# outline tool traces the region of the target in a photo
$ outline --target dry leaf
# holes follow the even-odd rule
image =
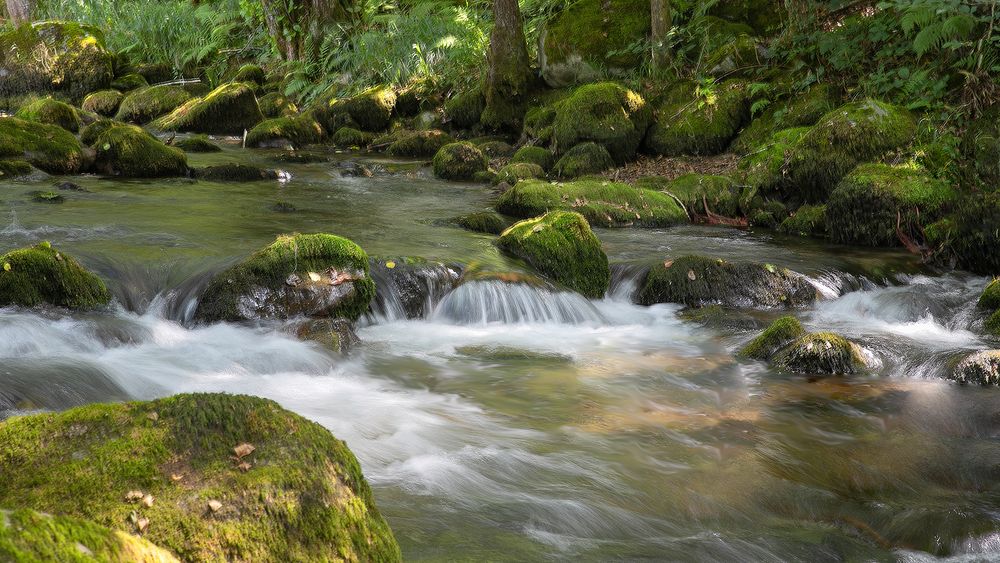
[[[667,269],[671,267],[673,263],[673,260],[667,260],[665,261],[664,262],[664,268]]]
[[[687,274],[688,279],[692,281],[694,281],[698,278],[693,270],[689,270]]]
[[[183,479],[183,475],[182,474],[173,473],[170,477],[172,481],[176,481],[175,482],[179,481]]]
[[[322,279],[321,276],[317,273],[313,272],[309,272],[308,274],[309,278],[312,282],[318,282]]]
[[[237,458],[240,459],[247,456],[251,454],[255,451],[255,447],[251,444],[247,443],[242,443],[234,448],[234,452]]]
[[[150,522],[148,518],[143,517],[138,519],[136,523],[137,530],[140,534],[144,532],[148,527]]]
[[[157,412],[153,411],[154,412],[151,412],[146,415],[148,419],[154,422],[158,421],[159,416]]]
[[[242,462],[237,466],[240,470],[244,472],[249,471],[252,467],[253,466],[249,463],[244,461],[245,462]]]
[[[135,490],[131,490],[126,493],[125,498],[126,501],[133,502],[143,499],[144,495],[143,491]]]
[[[152,507],[154,503],[154,497],[150,494],[146,494],[142,499],[142,504],[147,507]]]
[[[214,513],[219,511],[222,507],[222,502],[213,499],[208,501],[208,508]]]

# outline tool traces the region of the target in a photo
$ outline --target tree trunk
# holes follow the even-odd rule
[[[670,0],[651,0],[651,31],[652,49],[651,56],[653,70],[662,70],[670,63],[672,54],[666,44],[668,34],[672,25],[672,16]]]
[[[9,19],[15,25],[19,25],[30,22],[33,10],[34,0],[6,0],[6,8]]]
[[[353,14],[348,8],[350,0],[261,0],[266,24],[280,56],[286,60],[300,60],[318,52],[323,34],[330,24],[353,21]]]
[[[495,0],[493,6],[494,26],[490,37],[487,76],[484,92],[486,104],[482,117],[483,124],[492,129],[501,130],[519,130],[524,112],[524,99],[529,88],[531,71],[523,23],[517,0]]]

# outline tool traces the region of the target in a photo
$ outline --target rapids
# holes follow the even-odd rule
[[[83,314],[0,309],[0,416],[96,402],[151,398],[187,391],[222,391],[265,396],[327,427],[355,451],[408,560],[532,560],[547,559],[788,560],[979,558],[1000,554],[1000,490],[997,485],[1000,390],[956,386],[941,378],[962,353],[992,346],[979,336],[972,307],[986,279],[923,271],[907,254],[861,250],[721,228],[597,231],[615,265],[615,283],[607,298],[593,301],[551,288],[482,280],[431,293],[421,318],[408,318],[391,287],[380,284],[379,306],[357,326],[363,342],[346,358],[294,337],[286,325],[197,325],[189,321],[196,297],[210,275],[285,231],[326,231],[350,237],[374,256],[419,256],[500,271],[520,268],[496,252],[489,238],[443,224],[448,217],[488,207],[491,194],[481,186],[443,183],[429,178],[416,162],[368,161],[392,173],[374,178],[341,178],[337,154],[329,164],[280,165],[292,174],[287,183],[217,184],[179,180],[129,182],[74,177],[87,192],[69,192],[63,205],[32,203],[30,192],[50,186],[52,179],[0,183],[9,220],[0,233],[4,249],[49,239],[110,280],[118,300],[112,312]],[[878,376],[813,380],[780,374],[761,363],[736,359],[733,353],[780,312],[756,312],[699,320],[670,305],[636,307],[628,299],[642,270],[636,264],[690,252],[777,263],[807,274],[823,297],[814,307],[794,312],[809,329],[834,329],[861,342],[881,365]],[[193,156],[197,164],[240,160],[244,153],[230,150],[220,155]],[[300,211],[279,214],[269,208],[280,199]],[[276,166],[254,152],[258,165]]]

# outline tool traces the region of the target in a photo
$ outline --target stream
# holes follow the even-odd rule
[[[980,335],[973,306],[987,279],[960,273],[931,273],[902,251],[859,249],[719,227],[595,230],[615,268],[613,290],[601,301],[525,285],[476,280],[434,299],[423,319],[408,319],[389,308],[359,322],[360,343],[346,358],[294,337],[285,326],[194,325],[189,321],[195,298],[211,275],[286,232],[327,232],[351,238],[374,257],[416,256],[504,271],[522,268],[497,252],[491,238],[447,225],[445,219],[491,206],[488,187],[435,181],[419,163],[330,154],[331,162],[284,165],[268,160],[278,153],[227,148],[223,153],[189,156],[192,166],[236,162],[285,169],[287,181],[226,184],[175,179],[147,181],[73,177],[83,191],[61,191],[67,202],[57,205],[32,202],[32,192],[50,189],[56,178],[0,183],[0,238],[3,250],[49,240],[109,281],[117,299],[112,312],[78,313],[0,309],[0,416],[97,402],[154,398],[182,392],[219,391],[260,395],[324,425],[356,453],[407,560],[880,560],[985,560],[1000,554],[1000,389],[958,386],[943,379],[954,362],[970,351],[997,346]],[[688,253],[775,263],[808,275],[823,296],[814,307],[792,311],[809,330],[834,330],[862,343],[881,365],[873,377],[812,379],[779,373],[762,363],[737,359],[733,353],[783,311],[734,313],[723,318],[691,316],[675,305],[637,306],[630,302],[638,265]],[[346,160],[377,170],[374,177],[342,177]],[[275,212],[278,201],[297,211]]]

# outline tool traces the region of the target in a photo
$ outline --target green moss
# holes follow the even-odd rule
[[[342,127],[336,131],[331,139],[334,145],[339,147],[354,148],[361,148],[366,147],[375,141],[375,133],[361,131],[357,129],[349,127]]]
[[[313,118],[312,114],[307,113],[299,116],[275,118],[262,121],[250,129],[246,137],[246,146],[256,148],[283,148],[289,146],[296,149],[320,142],[324,134],[322,126]]]
[[[752,28],[755,34],[763,35],[776,30],[783,24],[786,12],[783,2],[779,0],[722,0],[711,5],[708,13],[728,21],[746,24]]]
[[[296,116],[298,112],[296,105],[283,95],[277,92],[271,92],[263,96],[258,100],[261,111],[265,118],[292,117]]]
[[[65,197],[56,192],[50,191],[38,191],[33,194],[33,200],[40,203],[45,203],[56,204],[65,202]]]
[[[485,108],[485,98],[480,87],[475,89],[457,94],[447,101],[444,106],[444,110],[448,121],[455,127],[461,129],[470,129],[479,123],[481,115]]]
[[[635,297],[636,302],[643,305],[650,305],[658,303],[678,303],[693,307],[700,307],[715,304],[733,308],[774,308],[799,306],[813,302],[816,297],[816,289],[802,277],[788,270],[765,264],[742,262],[735,263],[701,256],[689,255],[654,265],[648,273]]]
[[[233,76],[228,81],[234,82],[254,84],[258,87],[263,86],[267,81],[266,73],[260,66],[253,64],[246,64],[241,66]]]
[[[556,102],[550,105],[529,108],[525,115],[523,133],[526,138],[541,145],[548,145],[552,143],[554,139],[554,124],[557,113],[557,108],[561,102]]]
[[[508,143],[502,140],[491,139],[481,142],[475,140],[471,141],[489,158],[508,158],[512,156],[514,151],[513,147]]]
[[[719,76],[732,77],[743,76],[765,65],[767,50],[758,47],[757,40],[749,35],[742,34],[709,53],[705,61],[705,66],[713,76]]]
[[[269,169],[263,169],[248,165],[233,163],[228,163],[205,167],[194,171],[194,176],[200,180],[219,182],[245,182],[275,180],[279,178],[277,171]]]
[[[827,205],[809,205],[807,204],[797,209],[793,214],[782,221],[777,229],[781,232],[794,235],[820,237],[820,238],[828,236],[828,229],[826,216],[827,210]]]
[[[523,180],[544,178],[545,174],[544,170],[539,166],[535,164],[525,163],[512,163],[501,169],[497,174],[496,183],[504,182],[512,186]]]
[[[848,104],[828,113],[799,140],[789,152],[784,168],[785,184],[788,196],[807,202],[824,202],[838,182],[858,164],[876,159],[888,151],[904,146],[913,139],[916,129],[915,121],[905,109],[869,99],[859,102]]]
[[[122,100],[115,118],[120,121],[143,124],[168,113],[190,100],[190,94],[179,86],[167,85],[139,88],[126,95]]]
[[[328,234],[308,234],[283,236],[237,265],[217,275],[209,285],[199,303],[196,313],[198,319],[209,322],[224,321],[253,320],[264,318],[289,318],[300,315],[356,320],[366,311],[376,289],[369,273],[368,257],[360,247],[348,239]],[[330,285],[336,273],[346,273],[355,279],[338,285]],[[288,281],[293,274],[301,281],[289,285]],[[319,274],[319,282],[311,279],[310,273]],[[336,299],[329,298],[331,291],[339,294]]]
[[[139,127],[125,124],[109,127],[98,136],[94,146],[96,150],[95,169],[106,175],[129,177],[157,177],[186,175],[188,170],[185,153],[177,148],[167,146],[158,139]]]
[[[723,152],[728,146],[748,117],[748,97],[745,84],[738,81],[726,81],[717,86],[713,98],[702,100],[690,99],[679,102],[669,101],[659,108],[655,122],[649,130],[645,139],[646,149],[653,154],[670,156],[683,155],[711,155]]]
[[[234,82],[221,85],[202,98],[191,99],[168,114],[154,121],[151,126],[159,130],[230,135],[241,135],[263,121],[264,117],[257,102],[253,88],[247,84]]]
[[[797,373],[816,375],[849,375],[866,372],[868,368],[867,362],[861,349],[854,343],[839,335],[829,332],[820,332],[803,335],[774,356],[774,363],[781,368]]]
[[[121,92],[129,92],[149,85],[145,78],[141,75],[136,73],[132,73],[115,78],[111,85],[112,88]]]
[[[604,227],[638,226],[653,227],[668,226],[688,221],[687,214],[671,196],[651,190],[635,188],[626,184],[591,179],[553,184],[538,180],[523,180],[506,192],[498,200],[496,206],[498,212],[514,217],[525,218],[537,216],[552,210],[578,211],[592,224]]]
[[[89,405],[64,412],[12,418],[0,424],[0,469],[6,477],[0,485],[0,504],[85,519],[109,528],[132,533],[137,529],[130,515],[149,520],[143,537],[186,561],[399,561],[401,554],[389,528],[380,515],[354,454],[324,428],[261,398],[221,394],[179,395],[150,402]],[[135,490],[153,496],[152,506],[126,500],[126,493]],[[234,458],[235,446],[250,443],[255,450],[241,459]],[[222,503],[218,511],[207,508],[210,499]],[[236,467],[245,461],[247,470]]]
[[[83,128],[80,135],[80,141],[83,145],[92,147],[96,142],[99,136],[104,132],[112,127],[120,126],[126,124],[112,119],[103,118],[97,120]]]
[[[412,131],[403,133],[393,142],[389,145],[386,151],[390,155],[402,157],[433,157],[443,146],[456,142],[452,136],[438,130],[430,130],[428,131]]]
[[[989,310],[995,310],[1000,309],[1000,279],[993,278],[986,287],[982,293],[977,303],[977,306],[982,309]]]
[[[745,201],[749,201],[758,195],[775,195],[779,193],[784,180],[783,170],[787,156],[795,145],[809,129],[804,127],[781,130],[773,134],[768,142],[758,146],[748,154],[741,157],[737,165],[737,172],[742,179],[742,183],[750,189],[746,193]]]
[[[835,242],[871,246],[897,246],[901,244],[899,231],[919,241],[923,227],[942,217],[957,199],[957,192],[947,183],[930,177],[914,167],[877,164],[864,164],[856,168],[842,180],[830,196],[826,209],[826,215],[831,237]]]
[[[590,79],[602,69],[611,72],[635,68],[643,61],[642,54],[633,48],[636,43],[649,37],[651,26],[649,5],[639,0],[580,0],[557,12],[546,25],[540,50],[540,59],[544,76],[549,83],[557,86]]]
[[[385,86],[371,88],[345,102],[346,108],[352,119],[362,130],[376,132],[385,130],[389,127],[396,100],[396,93],[391,87]]]
[[[222,151],[221,147],[210,141],[208,137],[204,135],[193,135],[186,138],[175,141],[173,145],[187,153],[210,153]]]
[[[512,163],[525,163],[534,164],[540,167],[546,172],[553,166],[555,159],[551,151],[541,147],[533,146],[524,146],[515,152],[511,160]]]
[[[670,182],[666,187],[666,191],[678,198],[685,206],[689,213],[706,215],[706,207],[712,213],[728,217],[736,217],[741,215],[740,198],[742,187],[728,177],[724,176],[691,173],[683,175]]]
[[[20,108],[14,116],[30,121],[58,126],[76,134],[80,127],[80,117],[75,108],[65,103],[48,97],[35,100]]]
[[[939,241],[938,250],[943,263],[985,275],[1000,275],[1000,193],[975,192],[963,195],[955,204],[955,212],[944,220],[934,223],[934,235]],[[929,238],[932,233],[927,233]]]
[[[575,146],[565,153],[556,163],[553,168],[554,176],[562,178],[574,178],[587,175],[596,174],[614,167],[615,163],[608,151],[601,145],[591,142],[586,142]]]
[[[581,143],[594,142],[604,147],[617,164],[621,164],[633,158],[651,123],[652,111],[643,98],[635,92],[615,83],[600,83],[583,86],[575,90],[572,95],[558,104],[553,124],[554,140],[559,151],[565,151]]]
[[[753,120],[739,135],[733,142],[731,149],[736,153],[743,154],[751,151],[759,145],[766,143],[772,135],[784,129],[790,129],[815,125],[822,117],[837,107],[839,98],[839,91],[829,84],[820,84],[812,87],[806,92],[793,94],[786,100],[773,104],[759,117]]]
[[[433,159],[433,170],[435,176],[447,180],[464,181],[473,180],[476,174],[487,170],[489,165],[487,157],[473,144],[466,142],[459,142],[446,145],[439,150]]]
[[[0,117],[0,158],[23,159],[39,169],[52,174],[72,174],[80,172],[84,162],[82,148],[75,136],[61,127],[28,121],[13,117]]]
[[[800,323],[795,317],[785,316],[776,320],[764,331],[752,340],[741,349],[739,354],[744,357],[761,360],[767,360],[779,350],[804,335],[805,331]]]
[[[32,247],[14,250],[0,256],[0,306],[15,305],[29,307],[46,304],[74,309],[90,309],[108,304],[111,298],[109,291],[100,279],[86,270],[73,258],[58,251],[46,242]]]
[[[112,56],[105,47],[103,35],[96,27],[72,22],[50,21],[39,21],[0,32],[0,98],[33,93],[60,92],[74,100],[79,100],[87,93],[109,87],[112,76]]]
[[[0,159],[0,180],[11,179],[28,175],[32,172],[33,168],[28,162],[22,160],[8,159]]]
[[[170,81],[178,77],[173,64],[163,62],[157,63],[146,63],[135,65],[135,72],[144,78],[150,84],[155,84]]]
[[[84,99],[82,105],[82,109],[95,113],[103,117],[111,117],[115,115],[124,97],[118,90],[104,90],[88,94]]]
[[[519,222],[505,230],[496,242],[499,248],[527,262],[543,275],[589,298],[601,298],[606,292],[610,283],[610,270],[607,257],[602,249],[601,244],[582,215],[570,212],[554,211],[539,217]]]
[[[454,222],[462,228],[470,231],[496,235],[501,234],[511,224],[508,220],[499,214],[492,212],[477,212],[457,217]]]
[[[0,560],[13,562],[48,561],[99,561],[113,563],[172,563],[178,561],[173,555],[141,538],[118,530],[113,530],[87,521],[65,516],[53,516],[26,509],[11,511],[0,511]]]
[[[1000,336],[1000,309],[992,313],[984,322],[984,328],[987,333],[994,336]]]

